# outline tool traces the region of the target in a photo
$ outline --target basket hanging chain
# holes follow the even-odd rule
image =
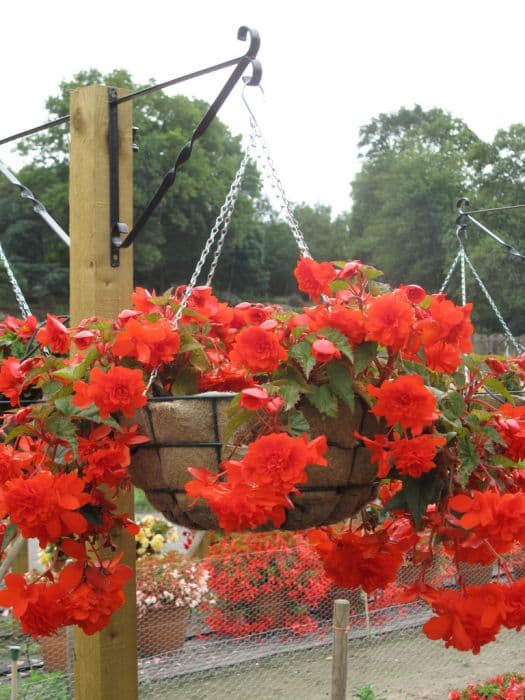
[[[249,113],[250,126],[255,137],[258,142],[265,161],[262,164],[263,169],[269,172],[275,188],[281,201],[281,210],[291,230],[300,252],[305,257],[312,257],[301,230],[297,221],[293,213],[291,205],[285,193],[283,185],[279,177],[267,144],[255,117],[243,94],[244,100]]]
[[[494,301],[465,251],[463,251],[463,257],[471,271],[475,279],[486,298],[490,306],[498,319],[508,341],[515,349],[519,353],[524,351],[525,349],[515,338]]]
[[[242,160],[224,203],[220,211],[210,235],[214,238],[222,226],[222,231],[212,260],[207,278],[206,285],[211,286],[223,247],[224,243],[239,194],[246,171],[247,166],[251,158],[254,147],[253,141],[251,141]]]
[[[444,281],[439,291],[439,295],[440,294],[444,293],[449,283],[453,273],[459,261],[462,254],[461,248],[457,254],[448,271]]]
[[[0,243],[0,258],[4,266],[8,278],[12,288],[21,313],[25,319],[31,314],[31,311],[29,307],[22,291],[18,283],[15,275],[4,252],[2,245]]]

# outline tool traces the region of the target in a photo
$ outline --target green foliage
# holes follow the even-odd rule
[[[382,696],[378,696],[370,685],[366,685],[361,688],[357,690],[353,696],[357,700],[387,700]]]
[[[401,108],[397,113],[381,114],[360,129],[360,144],[363,166],[351,185],[354,203],[351,220],[352,255],[380,266],[390,284],[417,283],[432,292],[438,291],[457,250],[454,228],[456,200],[466,193],[476,208],[518,203],[525,201],[525,125],[514,125],[497,133],[492,143],[485,143],[474,134],[464,122],[439,109],[424,110],[416,105],[413,109]],[[467,253],[515,335],[525,332],[525,308],[515,291],[523,282],[523,266],[519,260],[510,256],[485,234],[471,224],[465,241]],[[480,330],[502,332],[499,322],[471,273],[467,269],[467,297],[474,302],[474,322]],[[520,214],[512,212],[491,215],[484,223],[520,251],[525,250],[525,236]],[[447,290],[459,302],[460,296],[458,271]]]
[[[54,700],[66,700],[70,697],[67,685],[67,681],[63,674],[56,672],[48,673],[33,669],[28,676],[21,678],[19,682],[17,698],[20,700],[49,700],[51,697]],[[9,685],[0,685],[0,700],[8,700],[11,696],[11,689]]]

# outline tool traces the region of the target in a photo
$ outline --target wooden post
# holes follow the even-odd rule
[[[331,700],[346,700],[347,678],[347,649],[350,602],[342,599],[337,599],[334,602],[333,623],[332,675],[331,684]]]
[[[28,572],[29,568],[29,564],[28,541],[24,540],[20,547],[19,551],[14,559],[12,564],[11,571],[18,574],[24,575]]]
[[[90,86],[72,92],[70,104],[71,125],[70,164],[70,312],[72,325],[93,314],[110,319],[129,304],[133,283],[133,259],[130,249],[121,251],[120,267],[112,268],[109,260],[110,244],[108,117],[108,88],[101,86]],[[90,637],[75,629],[75,699],[80,700],[132,700],[138,699],[135,576],[125,588],[126,603],[113,617],[108,628]],[[132,227],[132,138],[131,101],[119,105],[119,155],[120,219]],[[124,552],[124,562],[135,570],[135,540],[127,533],[119,536],[116,543],[119,550]],[[133,516],[133,490],[119,498],[118,507]]]

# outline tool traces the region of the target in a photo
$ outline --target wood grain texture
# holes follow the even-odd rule
[[[71,96],[70,195],[70,312],[72,325],[93,314],[109,319],[128,306],[133,284],[133,256],[131,250],[122,251],[120,268],[112,268],[109,260],[110,242],[108,126],[108,88],[103,86],[90,86],[74,91]],[[138,696],[137,663],[135,576],[125,589],[126,603],[113,617],[108,627],[93,636],[86,636],[79,630],[75,630],[75,699],[80,700],[135,700]],[[132,142],[131,101],[119,106],[120,219],[132,227]],[[135,539],[127,534],[116,537],[117,551],[124,551],[124,562],[135,569]],[[133,490],[118,499],[118,512],[127,512],[133,517]]]

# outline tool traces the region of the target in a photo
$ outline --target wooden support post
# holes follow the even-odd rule
[[[15,557],[11,566],[11,571],[18,574],[25,575],[29,570],[29,564],[28,541],[24,540],[20,546],[20,548]]]
[[[348,629],[350,604],[348,600],[338,599],[334,601],[333,620],[333,638],[332,661],[331,700],[346,700],[347,678],[347,663]]]
[[[92,315],[111,318],[128,305],[133,284],[133,261],[130,249],[121,251],[120,266],[113,269],[110,264],[109,158],[108,143],[108,88],[101,86],[91,86],[76,90],[71,94],[70,195],[70,312],[72,325]],[[91,636],[84,635],[80,630],[75,630],[75,700],[134,700],[138,699],[135,576],[125,588],[126,603],[113,617],[108,627],[99,633]],[[120,219],[132,227],[132,138],[131,101],[119,106],[119,153]],[[127,533],[118,538],[116,543],[120,551],[124,551],[124,562],[135,569],[135,540]],[[118,507],[133,516],[133,496],[131,492],[119,498]]]

